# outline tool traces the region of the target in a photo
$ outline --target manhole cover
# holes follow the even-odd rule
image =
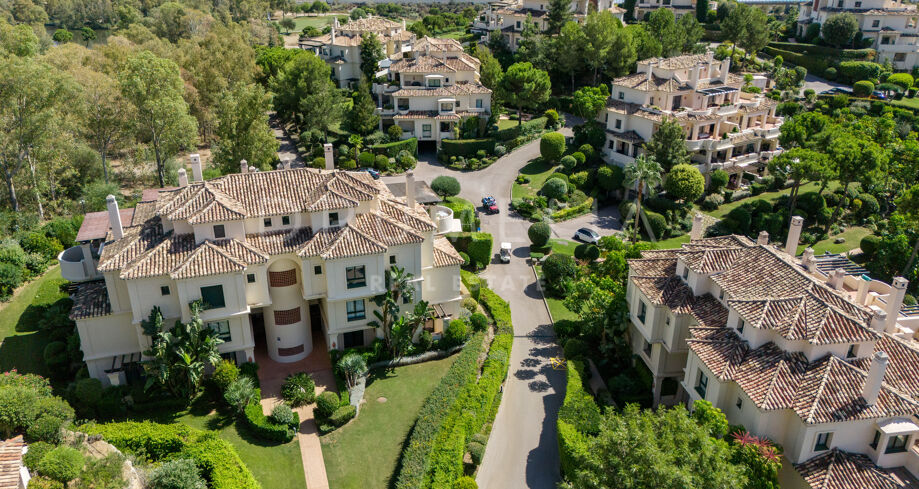
[[[385,397],[378,397],[376,402],[383,403],[387,402],[387,398]]]

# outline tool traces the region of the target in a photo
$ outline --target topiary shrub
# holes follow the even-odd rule
[[[366,151],[359,154],[358,158],[358,162],[361,167],[372,167],[374,162],[374,154],[368,151]]]
[[[572,155],[567,155],[563,157],[559,160],[565,171],[572,171],[576,166],[578,162]]]
[[[575,338],[571,338],[564,343],[564,354],[566,359],[580,359],[587,353],[588,349],[587,345],[582,340]]]
[[[328,418],[340,405],[340,399],[337,393],[332,391],[325,391],[317,397],[315,413],[321,419]]]
[[[68,446],[59,446],[46,453],[38,464],[38,472],[43,475],[62,483],[66,483],[74,479],[79,475],[84,463],[84,456],[77,450]]]
[[[315,401],[315,383],[311,376],[305,372],[300,372],[287,376],[282,386],[281,391],[282,398],[292,406],[297,407],[309,404]]]
[[[189,459],[174,459],[163,463],[149,472],[147,489],[206,489],[207,485],[200,475],[200,472],[194,461]]]
[[[227,360],[224,360],[218,364],[211,376],[211,381],[218,390],[221,393],[225,391],[229,385],[239,377],[239,368],[234,363]]]
[[[551,228],[546,222],[538,222],[531,225],[528,229],[527,233],[533,247],[540,248],[546,246],[551,236]]]
[[[466,449],[470,454],[473,464],[477,465],[477,466],[481,464],[484,455],[485,449],[485,445],[475,441],[471,441],[467,444]]]
[[[550,178],[545,183],[540,192],[548,198],[559,200],[563,199],[567,196],[568,190],[568,184],[563,180],[559,178]]]
[[[395,124],[388,127],[386,132],[392,141],[397,141],[401,139],[403,131],[399,125]]]
[[[28,428],[27,433],[29,439],[47,442],[56,444],[61,442],[61,431],[64,421],[56,417],[48,415],[42,415]]]
[[[598,259],[600,255],[600,250],[595,244],[584,243],[577,246],[574,251],[574,255],[576,259],[584,261],[592,262]]]
[[[290,407],[283,403],[277,405],[273,408],[271,413],[270,418],[274,423],[288,425],[292,423],[294,419],[294,414]]]
[[[549,109],[544,112],[544,116],[546,119],[546,127],[556,127],[559,121],[559,115],[557,111],[553,109]]]
[[[43,441],[39,441],[34,443],[30,443],[28,446],[28,450],[23,456],[23,464],[30,470],[34,472],[38,471],[38,466],[40,462],[46,454],[55,448],[53,444]]]
[[[555,132],[551,132],[543,135],[540,141],[540,155],[546,160],[550,162],[557,162],[565,152],[565,137],[561,133]]]
[[[645,219],[653,234],[654,239],[662,239],[666,237],[665,234],[667,230],[667,222],[664,216],[655,212],[642,209],[642,213],[644,214]],[[647,231],[643,225],[640,231],[645,232]]]
[[[465,323],[462,319],[452,319],[448,325],[444,333],[442,341],[447,348],[462,344],[465,341],[468,334],[468,329]]]
[[[377,170],[384,171],[389,168],[389,157],[385,155],[380,154],[375,156],[373,165]]]
[[[854,83],[853,88],[853,92],[855,96],[862,97],[866,97],[870,96],[873,92],[875,87],[871,81],[865,80],[861,80]]]
[[[912,75],[908,73],[895,73],[886,78],[885,83],[893,84],[899,86],[904,92],[913,86],[914,80]]]
[[[875,256],[879,247],[881,242],[881,237],[874,235],[867,235],[861,239],[860,243],[860,247],[862,251],[869,259]]]
[[[587,159],[585,154],[579,151],[574,152],[570,155],[576,160],[578,165],[582,165],[585,164],[586,160]]]
[[[336,409],[328,419],[333,426],[340,427],[356,416],[356,407],[350,404]]]
[[[435,193],[443,198],[455,196],[459,194],[461,189],[460,185],[457,179],[453,177],[441,175],[437,177],[432,181],[431,186],[432,189]]]
[[[678,164],[673,167],[667,175],[664,183],[664,187],[669,197],[677,201],[690,202],[694,201],[700,197],[704,191],[705,180],[698,169],[694,166],[689,164]]]
[[[472,314],[469,318],[469,322],[474,332],[484,331],[488,325],[488,319],[484,314],[476,312]]]

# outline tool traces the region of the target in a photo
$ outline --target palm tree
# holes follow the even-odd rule
[[[349,144],[351,144],[354,149],[354,160],[358,162],[358,157],[360,153],[360,150],[363,146],[363,139],[360,135],[356,134],[352,134],[349,138]]]
[[[641,204],[643,193],[647,187],[650,193],[657,186],[661,184],[663,169],[653,156],[644,154],[638,156],[635,160],[627,165],[624,170],[625,181],[628,187],[635,187],[637,192],[636,211],[632,240],[633,242],[637,241],[638,229],[641,212]]]
[[[380,308],[372,313],[377,319],[367,323],[376,328],[382,328],[384,341],[394,355],[397,354],[392,336],[393,325],[399,320],[400,306],[404,298],[406,303],[413,302],[415,289],[411,283],[413,275],[406,272],[404,268],[393,266],[385,274],[385,292],[374,297],[373,301]]]
[[[367,371],[367,365],[365,360],[360,354],[354,353],[349,353],[340,360],[339,361],[337,366],[340,372],[344,375],[349,388],[353,388],[360,376],[364,375]]]

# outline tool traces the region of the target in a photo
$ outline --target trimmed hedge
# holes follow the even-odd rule
[[[873,59],[876,53],[874,49],[839,49],[830,47],[804,43],[778,42],[770,42],[767,46],[777,49],[805,55],[820,56],[824,56],[841,60],[860,60],[869,61]]]
[[[593,197],[589,197],[579,205],[573,206],[554,212],[551,217],[556,222],[573,218],[589,212],[593,205],[594,201]]]
[[[588,452],[588,435],[598,433],[601,414],[599,408],[590,394],[584,390],[582,378],[583,366],[579,361],[569,360],[566,372],[567,378],[566,393],[557,421],[561,469],[563,474],[573,474],[575,469],[581,466]]]
[[[209,482],[208,487],[212,489],[261,489],[259,484],[241,460],[233,447],[227,441],[220,439],[216,433],[198,430],[179,424],[162,424],[146,421],[83,425],[77,430],[92,435],[99,435],[121,450],[135,455],[147,457],[152,461],[158,461],[170,458],[191,458],[202,472],[202,476]]]
[[[492,255],[493,243],[493,238],[491,234],[480,232],[466,232],[462,233],[448,233],[447,237],[453,245],[457,251],[467,253],[471,261],[475,263],[476,267],[485,267],[490,263]]]
[[[337,408],[328,418],[330,423],[335,426],[338,427],[342,426],[356,416],[356,407],[351,404]]]
[[[283,424],[277,423],[263,413],[262,407],[258,400],[261,395],[257,395],[246,406],[242,417],[254,435],[265,440],[282,442],[285,443],[291,441],[295,436],[300,423],[299,414],[295,412],[293,413],[294,417],[290,424]]]
[[[543,131],[546,127],[547,121],[546,117],[540,117],[523,123],[523,124],[500,130],[493,132],[492,135],[496,140],[502,141],[506,141],[514,139],[524,134]]]
[[[783,60],[792,64],[806,68],[808,72],[818,75],[822,75],[831,65],[827,58],[801,54],[794,52],[775,48],[767,45],[761,52],[771,56],[782,56]]]
[[[478,151],[483,150],[490,154],[493,153],[496,145],[496,140],[491,138],[483,138],[481,139],[467,139],[463,140],[459,139],[454,140],[450,139],[445,139],[441,141],[441,152],[449,156],[454,156],[475,157]]]
[[[402,151],[407,151],[414,156],[417,155],[417,149],[418,143],[417,138],[412,137],[408,139],[390,143],[377,144],[370,147],[370,151],[376,154],[382,154],[394,158]]]

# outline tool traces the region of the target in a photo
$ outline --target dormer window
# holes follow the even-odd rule
[[[725,294],[724,289],[721,289],[719,292],[718,300],[724,300]]]
[[[880,20],[873,20],[872,25],[873,28],[875,28],[879,27],[880,23]]]
[[[814,451],[825,451],[829,449],[832,437],[832,433],[830,432],[817,433]]]
[[[224,225],[220,224],[222,225],[214,225],[213,227],[214,235],[215,239],[219,239],[227,237],[226,236],[225,229]]]
[[[284,226],[290,225],[290,216],[282,216],[282,225],[286,225]]]
[[[682,278],[684,281],[688,279],[689,271],[688,267],[684,265],[682,273]]]
[[[435,88],[441,87],[441,80],[436,78],[433,78],[428,80],[428,87]]]
[[[167,296],[171,294],[170,288],[167,284],[167,286],[162,286],[160,287],[162,296]]]
[[[615,122],[615,129],[620,130],[621,128],[621,123],[622,123],[621,119],[616,119]]]
[[[272,227],[272,220],[269,216],[268,218],[264,218],[263,222],[265,227]]]
[[[856,346],[858,345],[853,344],[849,346],[846,356],[846,358],[855,358],[856,356]]]
[[[624,100],[624,92],[620,91],[619,93],[618,91],[618,99],[620,100]]]
[[[741,318],[738,323],[737,329],[738,333],[742,334],[745,326],[745,321]]]
[[[329,215],[329,226],[331,227],[335,227],[339,226],[339,213],[337,212],[330,212]]]

